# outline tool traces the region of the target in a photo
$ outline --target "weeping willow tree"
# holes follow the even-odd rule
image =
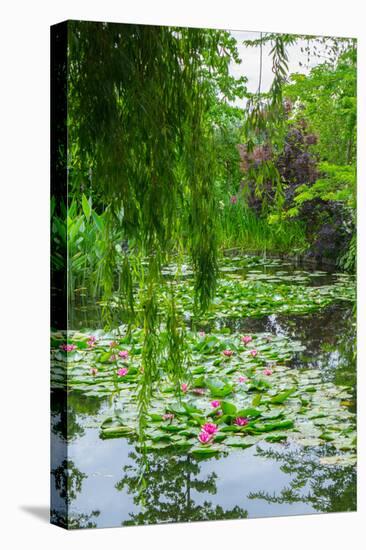
[[[161,337],[158,300],[159,288],[165,284],[161,273],[162,267],[173,254],[181,254],[183,250],[190,255],[195,277],[195,308],[197,312],[207,309],[214,294],[217,271],[217,251],[215,205],[211,190],[216,168],[213,129],[207,116],[215,93],[218,89],[224,94],[231,83],[228,69],[230,60],[236,57],[235,42],[229,33],[223,31],[83,22],[71,22],[69,29],[68,49],[69,157],[71,193],[77,194],[86,174],[93,174],[93,188],[107,206],[108,220],[105,231],[105,254],[101,259],[104,295],[107,299],[111,296],[116,266],[116,249],[110,237],[112,227],[119,225],[129,248],[124,254],[120,293],[121,303],[128,316],[130,330],[137,323],[144,327],[143,370],[139,401],[142,413],[146,411],[149,398],[161,366],[165,366],[176,381],[181,378],[183,359],[182,353],[183,325],[177,314],[174,299],[174,285],[170,285],[164,318],[168,336]]]
[[[68,157],[70,194],[77,197],[88,181],[108,214],[104,230],[105,248],[100,261],[104,297],[108,300],[113,292],[118,253],[111,237],[113,228],[119,227],[126,243],[122,266],[120,292],[120,304],[127,319],[129,330],[138,325],[143,327],[142,379],[139,396],[141,434],[143,430],[150,396],[161,369],[165,369],[175,382],[180,382],[184,366],[183,351],[184,325],[175,308],[174,283],[168,284],[162,276],[162,267],[174,256],[181,259],[183,252],[189,255],[195,278],[195,316],[207,309],[214,295],[217,273],[218,249],[214,189],[217,166],[215,126],[210,115],[214,103],[220,98],[234,99],[239,86],[229,74],[230,61],[239,62],[235,40],[227,31],[86,22],[71,22],[69,26],[68,47]],[[277,36],[273,50],[275,79],[270,94],[272,98],[264,110],[259,89],[255,102],[249,102],[247,122],[248,140],[253,131],[259,132],[272,121],[277,120],[286,55],[284,48],[286,40]],[[164,312],[162,316],[160,295],[164,297]]]

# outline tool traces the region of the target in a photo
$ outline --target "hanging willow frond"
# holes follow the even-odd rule
[[[93,172],[93,191],[108,207],[108,217],[112,224],[118,223],[128,248],[123,259],[120,290],[122,305],[130,320],[144,327],[143,366],[144,370],[139,402],[143,419],[153,385],[159,375],[159,365],[166,365],[181,375],[181,335],[172,293],[170,310],[165,321],[169,336],[165,343],[161,336],[157,297],[162,280],[161,268],[171,255],[185,249],[191,256],[195,276],[196,310],[207,310],[214,295],[217,271],[217,255],[216,222],[212,189],[216,168],[213,133],[208,116],[216,92],[229,97],[233,81],[229,76],[229,62],[236,57],[235,42],[227,31],[85,22],[70,22],[69,27],[69,141],[70,157],[75,161],[70,174],[71,192],[77,192],[81,173]],[[115,249],[106,245],[100,264],[105,294],[110,295],[113,286]],[[134,320],[134,295],[138,292],[142,309]]]
[[[121,308],[130,330],[138,324],[144,331],[142,384],[139,393],[142,431],[149,399],[161,367],[170,370],[177,382],[182,372],[182,334],[177,312],[174,307],[174,288],[163,319],[159,313],[158,295],[164,283],[162,267],[171,257],[185,250],[190,255],[195,279],[195,315],[208,308],[214,296],[217,276],[217,220],[213,189],[218,170],[215,130],[210,114],[219,97],[233,99],[243,92],[244,78],[237,82],[228,74],[231,60],[239,61],[235,40],[228,31],[73,21],[68,23],[68,145],[70,197],[89,191],[93,196],[93,208],[106,213],[105,236],[98,272],[105,297],[109,298],[115,286],[117,255],[123,253],[119,290]],[[279,37],[274,44],[273,55],[275,76],[272,90],[271,109],[263,109],[261,100],[247,111],[248,147],[254,133],[265,132],[270,118],[273,123],[280,104],[281,85],[286,55],[283,41]],[[118,252],[111,236],[117,226],[123,242]],[[163,337],[162,324],[168,332],[168,338]],[[137,294],[139,308],[134,307]]]

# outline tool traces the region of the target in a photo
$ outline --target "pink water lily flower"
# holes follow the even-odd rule
[[[212,423],[207,423],[202,426],[202,431],[203,431],[211,435],[215,434],[218,430],[218,428],[216,424]]]
[[[121,350],[123,351],[119,351],[118,356],[122,358],[123,359],[128,359],[129,355],[129,352],[126,350]]]
[[[255,349],[254,349],[249,352],[251,356],[256,357],[258,355],[258,351]]]
[[[66,352],[71,352],[77,349],[77,346],[73,344],[61,344],[60,347],[60,349]]]
[[[174,414],[170,413],[165,413],[167,414],[162,415],[162,419],[165,420],[170,420],[174,419]]]
[[[211,407],[216,408],[220,406],[221,402],[218,400],[213,400],[211,403]]]
[[[205,393],[205,389],[203,388],[195,388],[191,391],[195,394],[198,395],[204,395]]]
[[[234,424],[236,424],[238,426],[246,426],[249,422],[250,421],[246,418],[242,417],[238,417],[234,420]]]
[[[186,383],[182,383],[181,386],[181,391],[185,393],[188,391],[188,384]]]
[[[231,350],[225,349],[223,352],[224,355],[228,357],[231,357],[232,356],[234,352]]]
[[[243,383],[247,381],[249,379],[245,376],[241,375],[238,378],[238,382],[241,383]]]
[[[205,331],[201,331],[198,333],[200,337],[205,337],[206,335]]]
[[[252,337],[248,335],[249,336],[243,336],[241,339],[241,340],[244,344],[245,345],[246,345],[252,341]]]
[[[90,374],[94,376],[98,373],[98,369],[94,367],[90,369]]]
[[[92,335],[93,336],[89,336],[88,340],[87,338],[87,343],[88,347],[94,347],[96,342],[96,337]]]
[[[117,370],[117,375],[121,377],[126,376],[128,372],[128,368],[124,368],[126,367],[122,368],[121,368]]]
[[[210,442],[213,436],[203,430],[198,436],[199,441],[203,444],[206,444]]]
[[[269,376],[273,374],[273,371],[271,369],[267,368],[263,370],[263,374],[267,376]]]

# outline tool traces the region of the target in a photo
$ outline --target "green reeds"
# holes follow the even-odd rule
[[[228,203],[221,207],[220,214],[220,244],[222,248],[232,248],[236,247],[244,249],[246,252],[279,253],[295,254],[304,251],[308,246],[306,238],[304,225],[301,222],[292,220],[290,221],[285,220],[275,223],[269,223],[267,216],[262,216],[257,214],[242,201],[239,201],[234,204]]]

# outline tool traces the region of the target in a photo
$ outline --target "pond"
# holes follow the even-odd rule
[[[258,368],[272,366],[274,386],[284,389],[283,379],[291,377],[300,387],[290,389],[289,402],[293,408],[288,412],[277,392],[269,390],[266,403],[281,409],[277,416],[267,414],[266,419],[280,418],[285,432],[285,422],[295,418],[299,388],[310,380],[328,391],[313,402],[322,413],[325,394],[341,400],[335,419],[344,419],[343,444],[338,445],[337,427],[331,422],[327,425],[327,414],[319,414],[315,429],[299,434],[273,436],[260,437],[254,429],[244,440],[254,440],[242,448],[229,438],[218,443],[219,452],[207,455],[185,449],[178,452],[169,442],[150,446],[144,455],[134,437],[118,437],[119,424],[109,423],[103,433],[103,424],[116,408],[125,386],[117,392],[100,391],[100,386],[72,377],[82,365],[70,371],[70,383],[67,401],[58,377],[53,377],[52,412],[53,463],[52,468],[53,517],[61,517],[67,511],[71,528],[102,527],[231,518],[251,518],[327,512],[351,511],[356,509],[356,472],[353,443],[344,443],[347,433],[354,435],[356,388],[355,345],[356,333],[352,297],[355,282],[345,275],[300,267],[274,257],[266,260],[231,255],[223,259],[215,308],[198,326],[201,336],[192,338],[193,352],[205,357],[206,373],[219,365],[211,356],[216,349],[221,356],[230,344],[233,355],[221,359],[227,382],[243,362],[243,354],[253,348],[243,349],[234,340],[238,334],[251,334],[258,350],[265,358]],[[100,306],[80,303],[70,311],[69,329],[87,334],[101,327]],[[188,268],[182,271],[180,303],[185,313],[187,326],[191,326],[189,289],[190,273]],[[235,389],[235,404],[243,406],[250,387]],[[186,414],[175,405],[169,393],[167,410]],[[257,366],[247,362],[245,373],[256,374]],[[195,403],[199,409],[207,398],[198,393]],[[316,396],[318,391],[308,385],[304,391]],[[154,427],[150,437],[156,442],[159,430]],[[190,381],[192,394],[201,386]],[[206,379],[205,391],[214,391]],[[277,355],[267,349],[269,345],[276,348]],[[145,471],[146,485],[139,485]],[[166,270],[167,278],[174,270],[174,266]],[[105,391],[110,382],[105,375]],[[307,406],[302,396],[301,408]],[[67,456],[65,452],[65,440],[68,444]],[[98,375],[105,374],[102,366]]]

